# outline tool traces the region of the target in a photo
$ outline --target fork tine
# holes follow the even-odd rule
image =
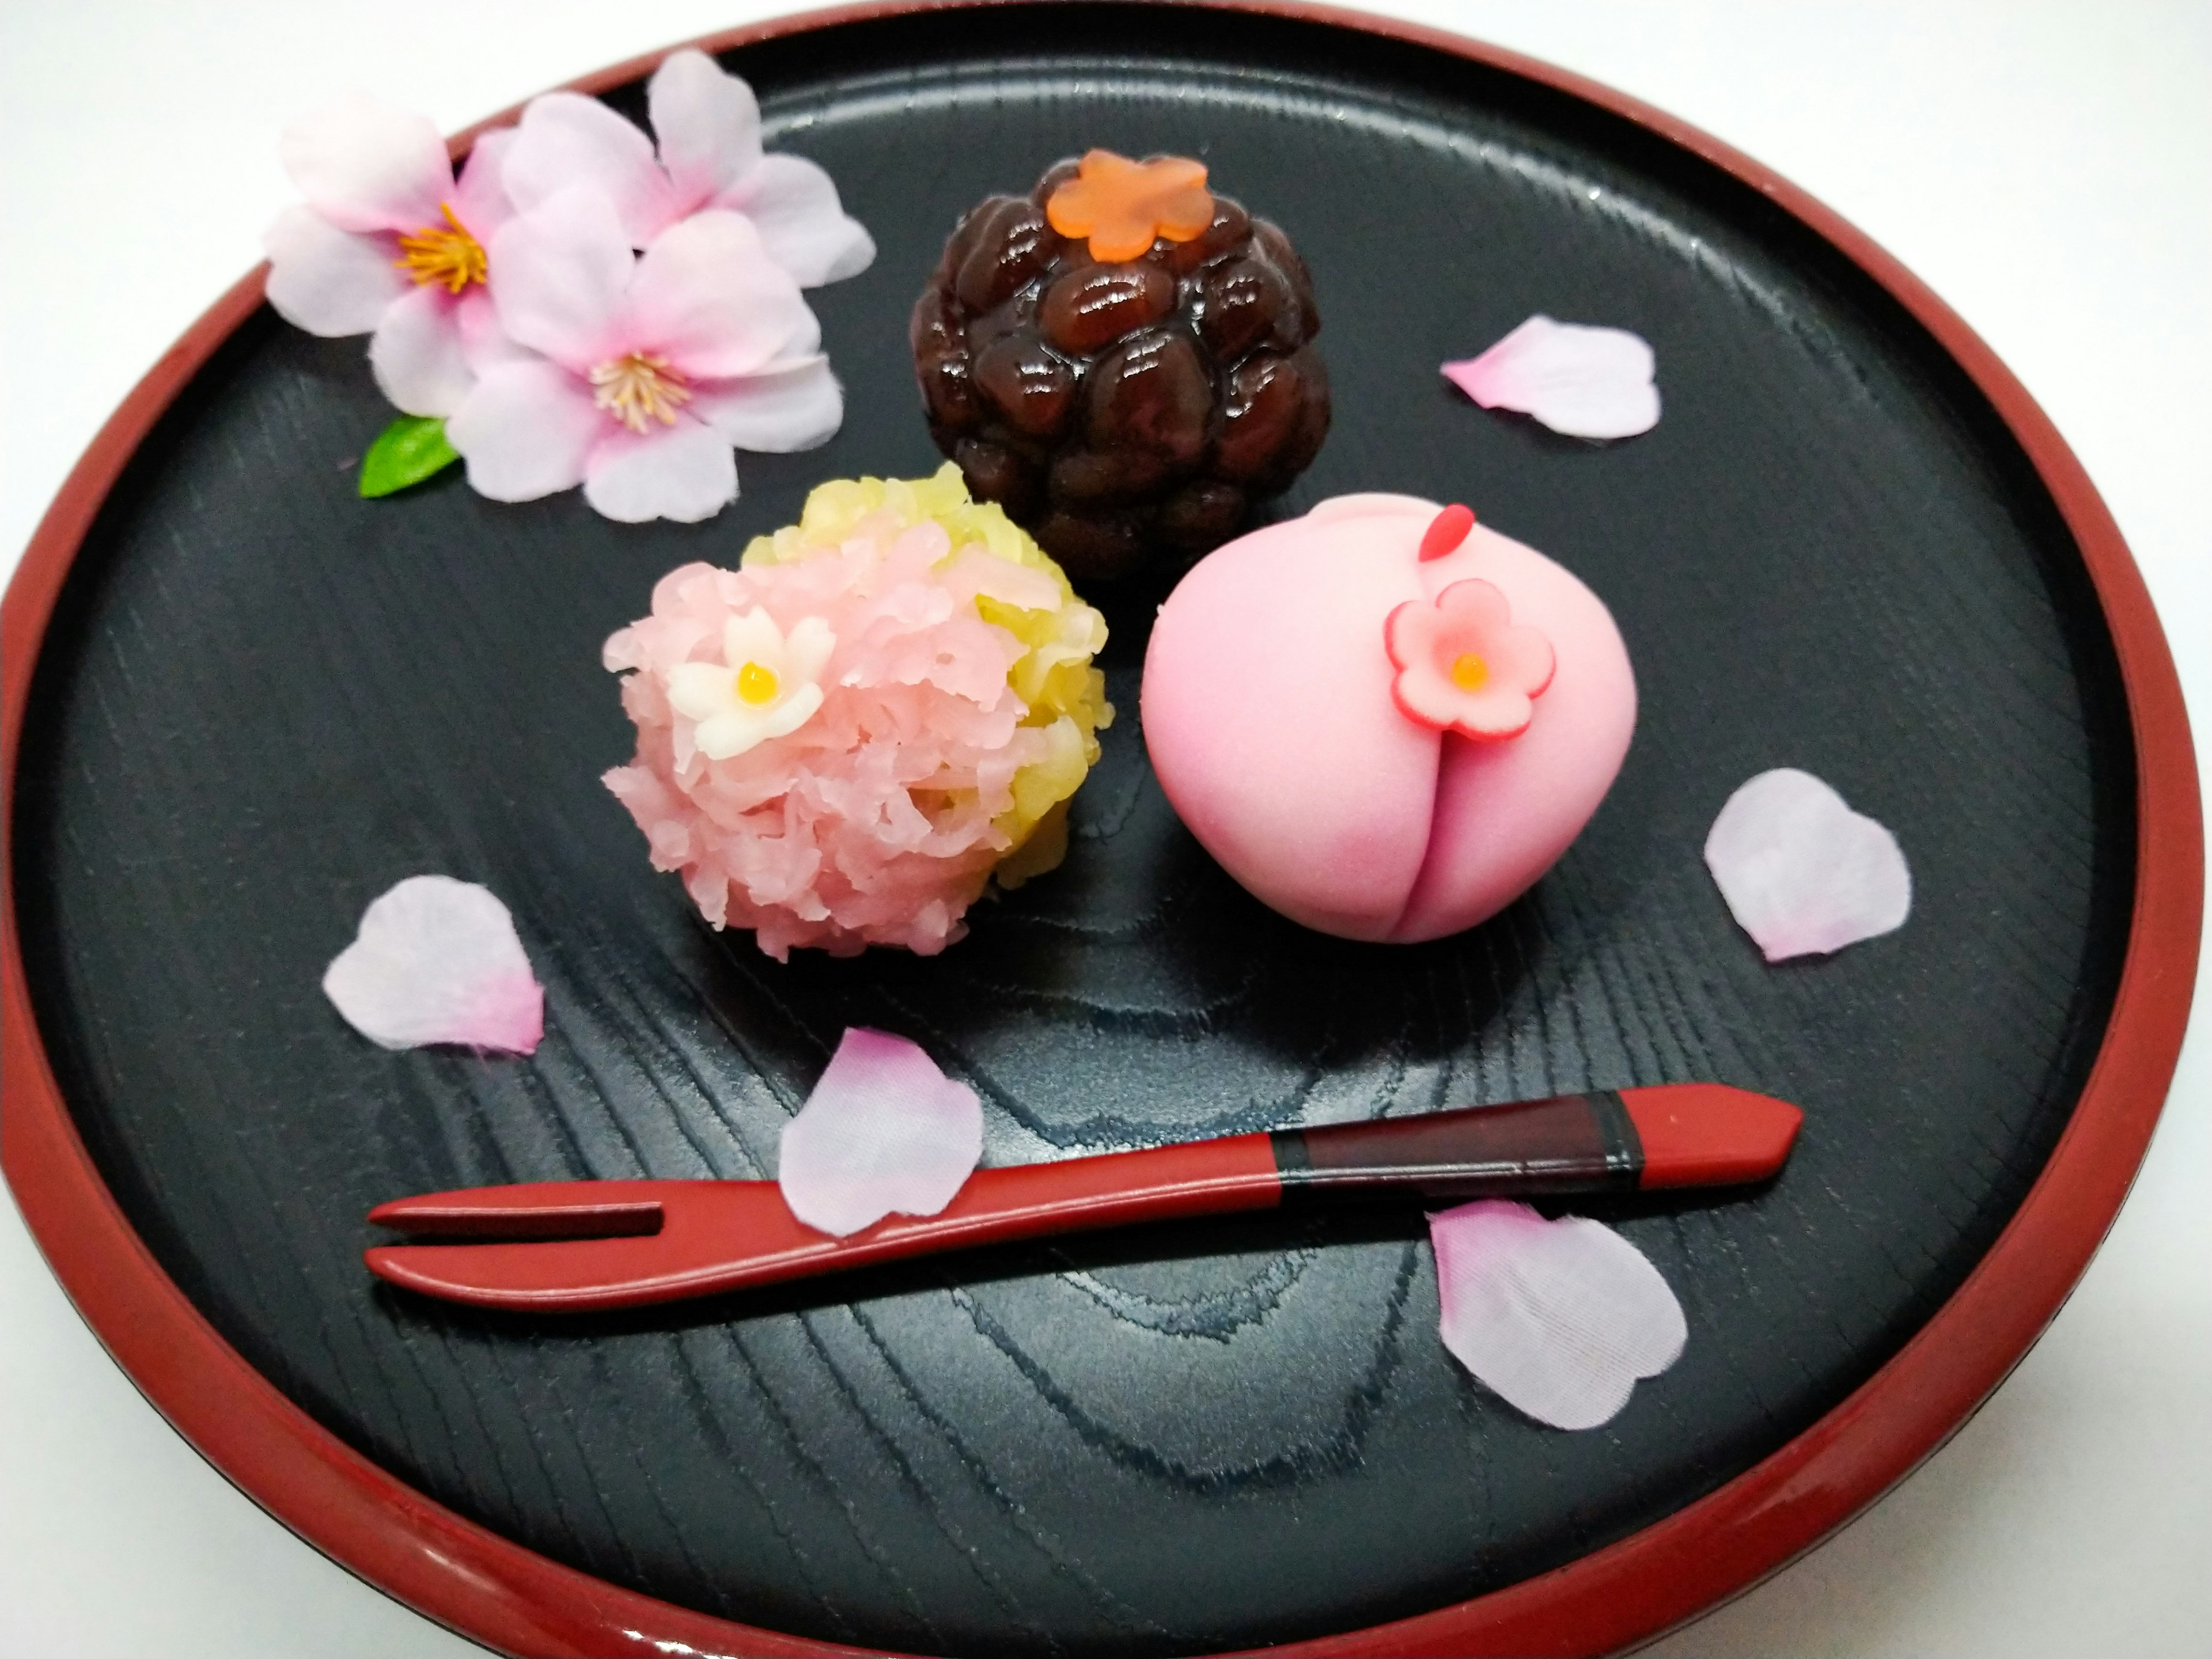
[[[431,1295],[478,1305],[550,1311],[586,1311],[674,1300],[787,1275],[797,1260],[839,1253],[842,1242],[805,1228],[791,1215],[773,1182],[623,1181],[467,1189],[396,1200],[371,1212],[372,1221],[419,1234],[498,1238],[500,1243],[380,1245],[364,1253],[370,1271],[389,1282]]]
[[[404,1198],[380,1204],[368,1212],[370,1223],[408,1234],[512,1239],[601,1237],[655,1233],[661,1230],[667,1205],[685,1201],[679,1189],[714,1183],[647,1180],[527,1183],[459,1189]]]
[[[391,1284],[436,1297],[483,1306],[573,1312],[632,1305],[701,1293],[704,1290],[680,1270],[672,1276],[667,1254],[657,1236],[474,1244],[375,1247],[364,1253],[370,1270]],[[651,1294],[665,1284],[665,1295]]]

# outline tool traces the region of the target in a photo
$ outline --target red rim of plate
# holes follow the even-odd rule
[[[1554,88],[1638,125],[1747,184],[1839,249],[1911,313],[1968,374],[2028,456],[2078,544],[2112,629],[2136,745],[2139,844],[2129,946],[2104,1040],[2076,1108],[2042,1173],[1994,1245],[1938,1313],[1864,1385],[1784,1447],[1711,1493],[1638,1533],[1552,1571],[1471,1601],[1381,1626],[1271,1650],[1277,1656],[1533,1655],[1608,1652],[1681,1623],[1774,1571],[1881,1494],[1942,1443],[2005,1376],[2059,1308],[2117,1213],[2148,1146],[2188,1021],[2205,875],[2196,765],[2179,684],[2146,587],[2111,514],[2052,424],[1995,354],[1932,292],[1863,234],[1769,169],[1683,122],[1579,76],[1439,31],[1319,6],[1256,0],[1205,0],[1218,7],[1335,26],[1419,45]],[[149,1399],[217,1469],[299,1535],[360,1576],[441,1624],[512,1654],[592,1656],[733,1651],[763,1658],[862,1652],[738,1625],[631,1592],[555,1563],[443,1508],[342,1443],[291,1402],[223,1340],[154,1260],[96,1173],[54,1079],[32,1012],[15,920],[12,853],[0,909],[0,1055],[8,1109],[0,1121],[0,1164],[49,1263],[88,1322]],[[262,301],[265,266],[246,276],[188,331],[124,401],[76,465],[40,525],[0,607],[0,804],[10,845],[16,752],[33,672],[49,617],[81,543],[130,457],[177,394]],[[849,22],[942,9],[915,0],[889,0],[778,19],[696,42],[711,52]],[[573,83],[592,94],[642,77],[659,60],[654,52]],[[454,140],[456,155],[482,129],[514,118],[512,109]]]

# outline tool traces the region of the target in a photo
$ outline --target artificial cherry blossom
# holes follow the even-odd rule
[[[710,208],[742,213],[753,222],[769,256],[806,288],[854,276],[872,264],[876,248],[866,228],[843,212],[834,182],[819,165],[801,156],[763,153],[758,103],[747,82],[722,70],[704,52],[687,48],[665,58],[647,85],[647,106],[658,146],[635,125],[595,99],[568,92],[544,94],[526,107],[504,176],[517,205],[532,210],[580,185],[598,189],[611,202],[632,246],[642,248],[682,218]]]
[[[305,331],[328,337],[373,332],[369,358],[379,385],[393,404],[411,415],[447,416],[460,405],[482,367],[514,354],[501,337],[486,291],[488,241],[514,214],[502,184],[503,157],[515,135],[510,129],[482,136],[457,180],[443,140],[429,121],[356,94],[285,130],[279,156],[306,201],[281,213],[264,237],[270,263],[266,296],[278,313]]]
[[[611,204],[596,189],[564,191],[507,224],[488,249],[494,299],[504,332],[535,355],[491,365],[447,423],[447,439],[467,461],[470,482],[481,494],[506,501],[528,501],[583,483],[586,501],[604,515],[624,521],[704,520],[737,496],[732,446],[775,453],[809,448],[827,440],[842,422],[842,393],[819,350],[819,327],[793,278],[769,256],[751,221],[734,212],[703,211],[672,225],[637,256]]]

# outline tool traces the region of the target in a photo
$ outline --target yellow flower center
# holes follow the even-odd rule
[[[678,409],[691,398],[685,374],[670,367],[665,357],[656,354],[632,353],[594,367],[588,372],[597,406],[611,413],[635,433],[647,433],[654,419],[665,425],[674,425]]]
[[[484,249],[458,220],[449,204],[441,204],[445,225],[428,225],[398,239],[403,257],[393,263],[406,270],[417,285],[441,283],[455,295],[470,284],[487,281],[487,259]]]
[[[757,706],[765,705],[774,701],[780,689],[778,678],[774,672],[757,662],[747,661],[736,675],[736,694],[744,702]]]
[[[1461,690],[1472,692],[1480,690],[1486,682],[1490,675],[1489,666],[1482,657],[1472,653],[1457,655],[1450,666],[1449,676],[1454,684]]]

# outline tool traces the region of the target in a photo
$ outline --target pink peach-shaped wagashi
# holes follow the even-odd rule
[[[1535,550],[1476,524],[1467,510],[1401,495],[1346,495],[1221,546],[1192,569],[1162,606],[1147,651],[1142,691],[1142,723],[1154,771],[1182,821],[1231,874],[1262,902],[1307,927],[1354,939],[1411,943],[1458,932],[1492,915],[1537,881],[1581,831],[1617,775],[1634,727],[1637,691],[1626,649],[1607,607],[1571,573]]]

